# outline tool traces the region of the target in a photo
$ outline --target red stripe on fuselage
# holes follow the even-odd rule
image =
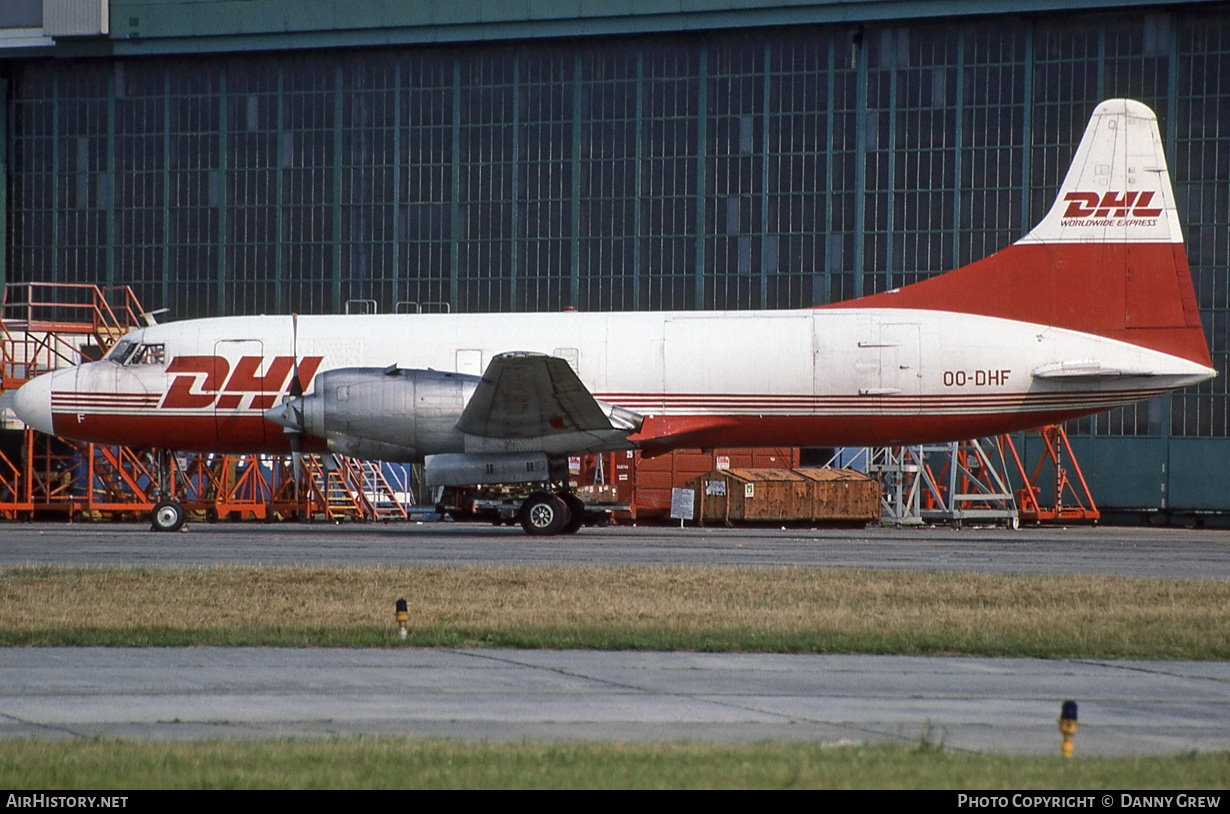
[[[212,412],[195,416],[169,415],[153,410],[137,414],[53,413],[53,427],[56,435],[112,445],[176,449],[174,450],[226,453],[286,453],[292,451],[282,428],[267,421],[259,414],[238,415],[229,413],[223,420],[221,433],[218,420]],[[326,450],[323,441],[308,436],[304,451],[321,452]]]
[[[934,415],[716,416],[652,416],[646,419],[641,432],[629,438],[643,449],[654,451],[685,447],[712,448],[886,446],[947,442],[957,438],[977,438],[993,436],[1062,422],[1106,409],[1101,407],[1094,409],[1063,409],[1022,414],[1016,413]]]
[[[841,446],[878,446],[935,442],[1001,434],[1071,419],[1165,392],[1168,388],[1143,388],[1130,390],[907,396],[834,396],[718,394],[621,394],[610,401],[639,410],[641,401],[666,401],[677,414],[648,416],[640,433],[630,438],[648,449],[678,447]],[[285,432],[256,412],[211,411],[189,414],[153,409],[106,413],[84,405],[85,413],[59,408],[52,413],[56,435],[111,444],[228,453],[286,453],[291,450]],[[309,437],[308,451],[324,451],[323,441]]]
[[[734,415],[650,416],[640,432],[629,439],[648,450],[683,447],[884,446],[947,441],[957,437],[985,437],[1063,421],[1094,412],[1087,408],[1035,412],[1027,414],[1008,413],[944,415],[805,415],[759,416]],[[153,412],[136,415],[85,414],[81,416],[57,413],[53,418],[56,435],[84,439],[106,439],[104,443],[142,447],[165,447],[179,450],[227,453],[286,453],[291,451],[284,431],[257,415],[233,416],[226,420],[226,432],[220,435],[214,416],[159,415]],[[304,452],[325,452],[323,440],[307,436]]]

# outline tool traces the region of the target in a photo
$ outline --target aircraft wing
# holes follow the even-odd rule
[[[536,438],[566,431],[588,432],[632,429],[632,424],[639,426],[639,416],[607,405],[605,410],[584,386],[566,360],[537,353],[511,352],[494,356],[456,424],[457,429],[466,434],[486,438],[509,439]]]

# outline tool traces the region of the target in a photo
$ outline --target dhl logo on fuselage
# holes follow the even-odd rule
[[[1108,192],[1103,193],[1089,192],[1069,192],[1063,198],[1069,204],[1063,216],[1066,224],[1070,219],[1073,225],[1087,224],[1090,219],[1114,219],[1119,220],[1129,218],[1145,221],[1158,218],[1162,213],[1162,209],[1149,207],[1155,195],[1155,191],[1127,192]],[[1151,225],[1149,222],[1140,225]]]
[[[279,397],[289,391],[290,380],[294,367],[294,357],[278,356],[271,359],[263,375],[259,372],[265,358],[257,356],[243,356],[236,362],[233,371],[225,356],[177,356],[168,364],[167,373],[176,374],[159,407],[171,409],[207,409],[232,410],[242,408],[265,410],[273,406]],[[319,356],[303,357],[299,365],[299,380],[305,390],[324,359]]]

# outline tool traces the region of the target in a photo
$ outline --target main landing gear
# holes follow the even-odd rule
[[[576,533],[586,521],[586,508],[582,501],[571,493],[552,494],[545,492],[535,492],[525,499],[519,512],[520,523],[527,534],[539,536]]]
[[[435,506],[437,513],[461,522],[490,522],[498,526],[519,524],[527,534],[538,536],[574,534],[583,526],[607,526],[612,522],[612,509],[621,508],[614,504],[585,502],[570,489],[566,482],[557,481],[549,483],[501,484],[438,487]]]

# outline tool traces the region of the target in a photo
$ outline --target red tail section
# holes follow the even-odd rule
[[[909,308],[960,312],[1005,318],[1101,335],[1212,366],[1200,319],[1155,115],[1148,107],[1131,100],[1109,100],[1097,106],[1052,208],[1043,221],[1022,240],[990,257],[935,278],[900,289],[826,307]]]

